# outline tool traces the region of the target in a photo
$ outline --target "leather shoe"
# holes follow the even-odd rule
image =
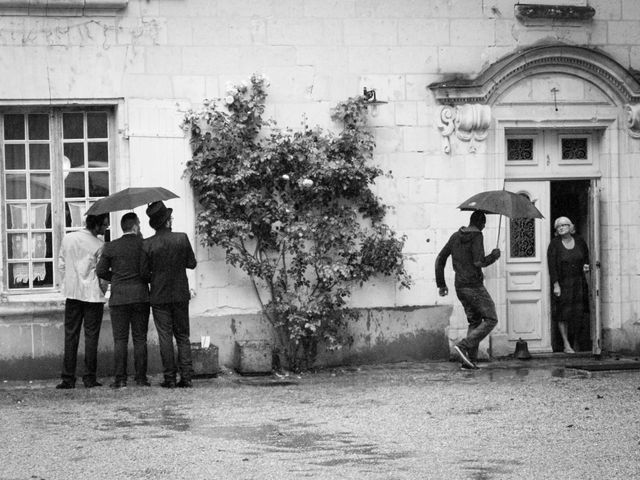
[[[189,379],[182,379],[177,383],[177,387],[180,388],[192,388],[192,381]]]
[[[100,387],[102,386],[102,384],[96,381],[91,381],[93,382],[85,382],[84,384],[85,388],[89,388]]]
[[[111,389],[112,388],[115,389],[126,388],[127,384],[126,381],[119,381],[117,380],[110,384]]]
[[[75,388],[75,384],[63,381],[54,388],[59,389],[73,389]]]
[[[149,381],[147,380],[136,380],[136,385],[139,386],[143,386],[150,387],[151,385]]]
[[[176,384],[175,381],[172,381],[166,380],[159,384],[163,388],[173,389],[176,388]]]

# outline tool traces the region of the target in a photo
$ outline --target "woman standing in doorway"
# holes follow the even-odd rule
[[[555,317],[562,340],[565,353],[574,353],[578,346],[578,341],[585,326],[588,310],[588,294],[586,283],[585,273],[589,272],[589,253],[587,245],[582,238],[575,236],[575,227],[568,217],[560,217],[555,220],[554,225],[556,235],[550,242],[547,253],[548,265],[551,283],[553,287],[553,298]],[[573,349],[570,341],[573,340]]]

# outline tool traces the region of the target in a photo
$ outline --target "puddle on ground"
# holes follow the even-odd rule
[[[489,480],[498,475],[502,477],[511,474],[513,471],[513,467],[521,464],[521,462],[515,461],[493,460],[462,460],[463,468],[468,474],[468,478],[471,480]]]
[[[563,367],[543,368],[535,368],[521,367],[519,368],[482,368],[478,370],[464,372],[465,378],[471,378],[486,379],[492,382],[534,381],[555,378],[580,379],[587,378],[593,378],[591,372],[571,369],[567,369]]]
[[[102,438],[101,441],[118,441],[133,431],[137,433],[137,438],[163,438],[169,434],[162,434],[153,430],[145,433],[142,429],[155,427],[175,432],[188,432],[193,435],[232,442],[241,442],[252,446],[244,454],[257,456],[265,453],[313,453],[313,465],[328,467],[349,464],[378,464],[412,456],[411,452],[393,451],[381,451],[377,444],[361,442],[351,432],[327,432],[320,430],[318,425],[296,421],[292,422],[287,419],[282,419],[275,423],[235,425],[214,425],[192,422],[188,417],[172,408],[165,407],[154,411],[141,411],[130,408],[120,408],[116,410],[118,419],[103,422],[97,429],[112,434]]]
[[[99,426],[96,430],[105,431],[111,431],[122,428],[149,427],[159,427],[168,430],[180,432],[186,431],[190,429],[191,421],[186,415],[173,409],[167,407],[154,411],[140,411],[125,407],[116,409],[116,412],[120,418],[113,421],[106,422]]]

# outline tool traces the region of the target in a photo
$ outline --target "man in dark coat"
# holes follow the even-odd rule
[[[166,207],[161,200],[150,204],[146,210],[150,226],[156,231],[155,235],[144,240],[143,247],[147,262],[148,270],[145,274],[150,283],[150,299],[154,320],[159,338],[159,344],[165,380],[160,385],[165,388],[183,387],[191,388],[192,364],[190,342],[189,307],[190,293],[186,269],[195,269],[197,262],[190,241],[185,233],[172,232],[172,209]],[[174,336],[176,341],[178,353],[178,364],[176,369],[173,341]],[[176,373],[180,370],[180,380],[176,385]]]
[[[127,386],[127,363],[129,330],[131,329],[134,351],[135,379],[137,385],[150,386],[147,377],[147,335],[150,310],[148,283],[140,276],[146,259],[142,251],[143,240],[140,234],[140,223],[136,214],[132,212],[124,215],[120,221],[123,232],[122,237],[106,244],[96,269],[98,277],[111,282],[111,292],[109,302],[114,342],[114,355],[115,377],[111,388],[121,388]]]
[[[467,336],[454,346],[464,368],[477,369],[476,363],[479,343],[486,337],[497,324],[497,315],[494,303],[483,284],[483,274],[481,269],[494,263],[500,256],[500,250],[496,248],[489,255],[485,256],[482,231],[486,224],[486,217],[484,213],[477,211],[471,215],[469,226],[460,228],[457,232],[453,234],[436,259],[435,269],[436,281],[440,296],[447,296],[448,290],[444,275],[444,270],[448,257],[452,256],[453,267],[455,274],[455,285],[456,293],[464,308],[469,324]]]

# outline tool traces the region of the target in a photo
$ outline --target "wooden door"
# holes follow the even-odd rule
[[[503,219],[506,223],[506,250],[503,254],[505,264],[506,290],[506,329],[509,341],[514,342],[521,338],[527,341],[530,351],[551,351],[548,277],[546,261],[546,251],[549,241],[548,219],[509,219]],[[524,194],[532,201],[545,217],[549,219],[549,200],[550,190],[548,181],[515,181],[507,180],[504,187],[510,191]]]
[[[592,180],[589,190],[589,239],[590,261],[589,287],[590,299],[590,327],[592,343],[592,353],[595,355],[601,355],[601,333],[602,327],[601,322],[600,295],[601,286],[600,275],[600,225],[599,221],[600,207],[600,193],[599,180]]]

